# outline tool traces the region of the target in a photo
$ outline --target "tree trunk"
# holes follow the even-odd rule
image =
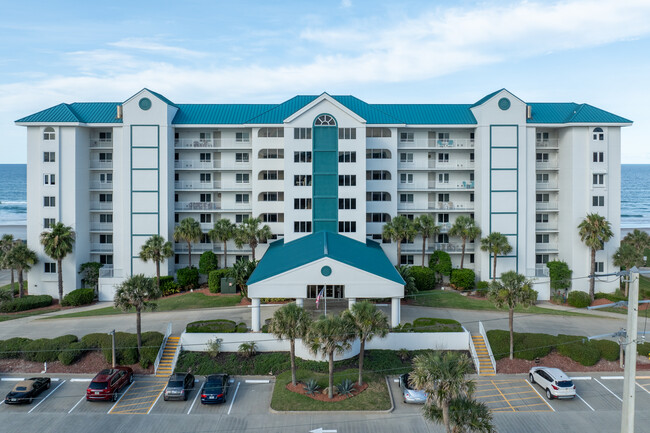
[[[227,241],[225,241],[223,242],[224,248],[224,269],[228,268],[227,267]]]
[[[496,274],[497,256],[495,252],[493,260],[493,271],[492,280],[495,281],[496,279]]]
[[[156,261],[156,266],[157,284],[157,291],[160,292],[160,262],[158,261]]]
[[[466,238],[463,238],[462,246],[461,261],[460,265],[460,269],[463,269],[464,264],[464,260],[466,245]]]
[[[625,297],[628,297],[629,284],[629,280],[625,282],[625,294],[624,292]]]
[[[188,255],[189,265],[190,269],[192,267],[191,250],[191,244],[188,240],[187,245],[188,243]]]
[[[142,343],[141,336],[141,312],[140,308],[136,308],[136,324],[137,342],[138,354],[142,353],[141,352],[141,347]]]
[[[449,417],[449,406],[447,402],[443,401],[441,404],[443,419],[443,423],[445,427],[447,433],[452,433],[451,430],[450,422]]]
[[[424,269],[425,265],[425,260],[426,242],[426,238],[427,237],[423,236],[422,254],[422,266]]]
[[[295,340],[291,338],[290,343],[290,353],[291,371],[292,385],[295,386],[297,381],[296,376],[295,355]]]
[[[329,381],[328,394],[328,398],[331,399],[333,398],[333,384],[334,364],[334,360],[333,351],[329,353]]]
[[[58,284],[59,294],[59,305],[62,306],[63,292],[63,288],[62,267],[62,260],[58,258],[57,263]]]
[[[250,243],[250,246],[252,250],[252,259],[254,263],[256,259],[255,253],[255,250],[257,245],[256,243]]]
[[[12,267],[10,270],[11,280],[10,282],[11,286],[11,294],[13,298],[14,292],[14,286],[15,282],[14,277],[14,270]]]
[[[362,371],[363,373],[364,352],[365,350],[365,340],[361,338],[360,343],[359,364],[359,375],[358,382],[359,386],[362,386],[363,384]]]
[[[595,278],[594,273],[595,275],[596,260],[595,262],[596,255],[596,251],[593,247],[591,250],[591,276],[590,280],[589,293],[591,301],[592,303],[594,300],[594,296]]]
[[[397,243],[397,266],[400,266],[401,264],[401,240],[398,240]]]
[[[512,308],[509,308],[509,319],[510,341],[510,359],[512,360],[514,356],[514,337],[513,324],[514,308],[510,307]]]
[[[19,298],[21,298],[23,297],[24,289],[23,277],[23,273],[22,269],[19,269],[18,272],[19,293]],[[12,297],[13,295],[13,290],[12,292]]]

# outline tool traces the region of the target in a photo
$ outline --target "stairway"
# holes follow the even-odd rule
[[[171,375],[174,367],[172,364],[179,342],[180,337],[176,336],[169,336],[163,351],[162,357],[159,363],[158,368],[156,371],[156,377],[166,377]]]
[[[481,335],[472,335],[471,337],[478,357],[479,365],[479,372],[478,372],[480,376],[494,376],[495,372],[493,367],[491,361],[488,350],[487,351],[486,343]]]

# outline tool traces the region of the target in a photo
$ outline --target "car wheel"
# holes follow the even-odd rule
[[[546,395],[548,400],[552,400],[553,399],[553,395],[551,394],[550,389],[546,389]]]
[[[529,381],[531,384],[535,384],[535,381],[532,373],[530,373],[529,376]]]
[[[28,402],[30,403],[28,404],[32,404],[33,402],[33,397],[30,397]]]
[[[52,383],[48,382],[46,384],[46,389],[49,389],[51,384]]]

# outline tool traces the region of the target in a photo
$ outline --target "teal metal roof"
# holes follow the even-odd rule
[[[176,107],[176,104],[161,94],[160,94],[149,89],[145,88],[146,89],[142,89],[148,91],[155,96],[167,104]]]
[[[247,282],[248,285],[262,281],[269,278],[326,257],[362,270],[403,285],[404,281],[386,256],[378,243],[370,240],[363,243],[342,235],[326,231],[320,231],[286,243],[282,239],[271,243],[268,249]]]
[[[273,106],[264,112],[242,123],[261,124],[283,124],[284,120],[307,105],[315,100],[318,96],[310,95],[298,95],[278,105]]]
[[[565,123],[632,123],[632,121],[622,117],[592,106],[588,104],[564,103],[530,103],[532,118],[527,120],[527,123],[556,123],[560,124]]]
[[[67,104],[63,103],[17,120],[16,122],[35,123],[41,123],[45,122],[54,123],[121,123],[122,120],[116,118],[116,106],[120,104],[115,102],[110,103],[79,103]]]
[[[172,124],[242,124],[277,106],[272,104],[181,104],[176,105],[179,110],[173,120]],[[274,123],[272,122],[263,122],[266,123]]]
[[[456,125],[463,124],[477,124],[476,120],[468,104],[378,104],[374,106],[396,118],[400,119],[400,123],[415,125],[426,125],[451,124]]]
[[[481,105],[486,102],[500,92],[507,89],[503,88],[502,88],[485,96],[470,106],[470,108],[476,107]]]

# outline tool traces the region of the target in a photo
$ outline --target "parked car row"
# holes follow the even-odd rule
[[[201,401],[202,404],[213,404],[226,402],[226,400],[230,386],[230,379],[228,374],[214,374],[208,375],[200,391]],[[175,400],[187,400],[189,392],[195,385],[195,377],[189,373],[175,373],[170,376],[163,395],[164,401]]]

